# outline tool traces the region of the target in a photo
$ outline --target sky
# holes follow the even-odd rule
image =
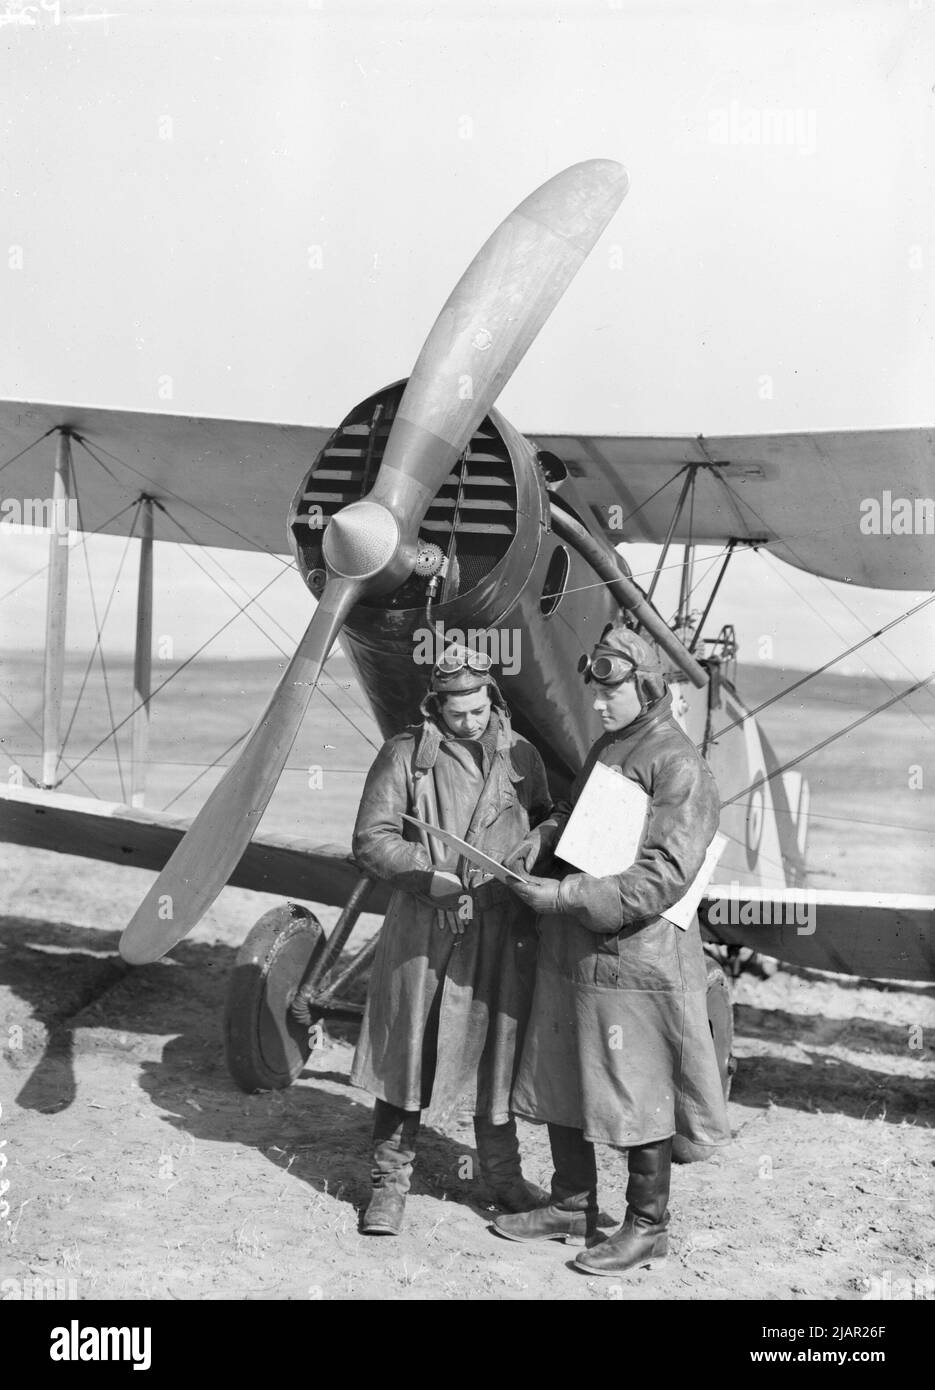
[[[443,300],[489,231],[535,186],[571,162],[597,156],[621,159],[632,179],[625,204],[500,398],[499,407],[522,431],[717,434],[928,425],[932,424],[935,8],[928,0],[867,0],[540,4],[133,4],[0,3],[0,397],[334,425],[359,399],[408,372]],[[821,581],[759,555],[738,557],[711,618],[737,626],[744,659],[800,668],[816,665],[920,600],[917,592],[890,594]],[[224,596],[181,548],[157,545],[155,633],[170,633],[180,656],[200,646],[243,599],[278,572],[270,557],[218,552],[196,557],[223,581]],[[0,608],[0,641],[11,648],[42,646],[45,537],[0,536]],[[94,639],[85,556],[102,613],[126,543],[104,536],[73,551],[68,646],[83,649]],[[924,675],[935,637],[929,609],[846,663],[897,680]],[[107,647],[126,651],[133,642],[135,543],[130,545],[105,628]],[[297,576],[284,573],[263,603],[293,639],[305,628],[311,603]],[[209,646],[210,655],[263,655],[275,648],[244,618]],[[638,574],[652,567],[649,547],[627,548]]]

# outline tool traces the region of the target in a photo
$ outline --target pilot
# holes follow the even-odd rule
[[[706,1007],[706,968],[697,920],[685,932],[662,915],[688,891],[719,824],[719,795],[710,769],[670,714],[671,699],[654,649],[619,620],[609,625],[583,667],[605,730],[590,751],[570,796],[506,862],[540,874],[513,888],[520,900],[540,914],[536,990],[512,1103],[514,1114],[548,1124],[554,1171],[550,1204],[525,1213],[497,1217],[497,1232],[518,1241],[584,1236],[585,1246],[574,1265],[593,1275],[618,1275],[666,1256],[672,1141],[676,1133],[698,1145],[717,1146],[730,1142],[730,1129]],[[597,761],[637,782],[651,799],[638,859],[624,872],[603,877],[568,871],[564,877],[543,876],[572,808]],[[605,1240],[598,1234],[595,1142],[626,1152],[629,1166],[624,1224]]]
[[[430,1123],[442,1123],[456,1110],[472,1111],[480,1172],[497,1203],[507,1211],[527,1210],[548,1195],[524,1181],[509,1099],[532,995],[536,945],[533,914],[501,883],[401,818],[405,813],[449,831],[502,861],[553,808],[542,759],[532,745],[514,731],[486,653],[453,645],[435,666],[421,711],[425,721],[386,741],[368,774],[354,832],[353,853],[362,868],[394,886],[372,966],[368,998],[350,1081],[374,1094],[372,1194],[360,1227],[367,1234],[397,1234],[401,1227],[422,1109]]]

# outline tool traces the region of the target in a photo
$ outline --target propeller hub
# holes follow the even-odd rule
[[[345,578],[363,580],[380,573],[390,564],[399,549],[400,533],[396,518],[384,505],[366,499],[347,505],[330,520],[323,537],[323,555],[330,571],[334,574]]]

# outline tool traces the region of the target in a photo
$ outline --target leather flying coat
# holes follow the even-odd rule
[[[636,863],[623,873],[600,878],[572,871],[561,882],[558,913],[541,917],[535,998],[513,1099],[515,1114],[581,1129],[588,1140],[627,1148],[655,1142],[677,1133],[700,1145],[722,1145],[731,1138],[706,1006],[706,969],[697,919],[685,933],[660,915],[686,892],[700,867],[719,820],[719,797],[712,773],[670,714],[671,701],[660,678],[650,688],[651,703],[628,727],[602,735],[592,748],[567,802],[561,804],[541,829],[554,843],[597,760],[639,783],[652,802]]]
[[[510,1118],[509,1097],[532,997],[536,942],[533,917],[507,887],[461,859],[457,853],[400,818],[404,812],[449,831],[502,861],[552,809],[544,765],[534,747],[513,731],[495,686],[488,739],[462,739],[450,734],[432,717],[385,742],[367,777],[353,839],[353,855],[365,870],[395,885],[374,956],[363,1024],[351,1075],[352,1083],[405,1110],[428,1109],[428,1122],[440,1123],[459,1107],[502,1124]],[[464,885],[462,911],[469,892],[471,914],[463,935],[453,934],[445,920],[451,915],[426,896],[433,868],[455,873]]]

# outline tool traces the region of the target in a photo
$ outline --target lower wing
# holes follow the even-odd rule
[[[935,896],[796,889],[758,889],[746,886],[710,884],[698,912],[706,938],[725,944],[742,946],[793,965],[876,979],[935,981]]]
[[[63,794],[0,787],[0,840],[158,872],[164,866],[188,827],[188,820]],[[282,835],[258,835],[248,846],[229,880],[230,885],[330,905],[343,906],[361,874],[347,849],[334,845],[307,846],[300,838]],[[376,882],[366,909],[378,913],[386,911],[390,890],[387,884]]]
[[[698,910],[706,938],[725,944],[743,946],[793,965],[869,978],[935,981],[935,897],[796,889],[783,890],[711,884]],[[155,871],[162,869],[187,828],[187,820],[62,794],[0,787],[0,840]],[[265,834],[251,841],[228,882],[233,886],[342,907],[361,874],[347,850],[337,845],[306,846],[298,837]],[[376,882],[366,910],[384,913],[391,891],[388,884]]]

